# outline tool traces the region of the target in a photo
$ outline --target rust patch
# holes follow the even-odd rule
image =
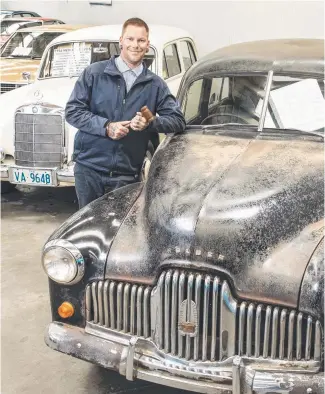
[[[188,322],[184,322],[186,323],[180,323],[179,326],[181,330],[185,333],[192,334],[195,332],[196,327],[194,323]]]

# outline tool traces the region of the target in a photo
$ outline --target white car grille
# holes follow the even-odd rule
[[[24,113],[17,112],[15,118],[15,164],[19,166],[28,167],[36,167],[45,168],[60,167],[63,161],[64,127],[64,121],[63,117],[60,113],[52,114],[47,113],[43,115],[41,106],[35,106],[36,114]]]

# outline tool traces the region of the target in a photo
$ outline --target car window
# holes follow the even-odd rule
[[[192,44],[188,41],[187,42],[188,45],[191,58],[192,64],[196,62],[197,60]]]
[[[187,41],[182,41],[180,42],[181,54],[185,68],[185,72],[188,68],[190,68],[193,63],[194,63],[193,58],[193,54],[190,53],[190,46],[189,48],[190,43]]]
[[[100,41],[98,42],[79,42],[59,44],[55,45],[49,50],[41,67],[40,77],[43,78],[80,76],[84,68],[93,63],[109,59],[112,56],[120,54],[120,48],[118,42]],[[150,47],[149,51],[146,55],[144,61],[150,70],[151,69],[155,58],[154,48]]]
[[[324,94],[324,80],[313,78],[303,78],[280,75],[274,75],[273,77],[264,126],[266,128],[289,129],[295,129],[305,131],[315,131],[324,132],[325,121],[324,118],[324,109],[325,105]],[[258,110],[260,114],[262,103],[260,99]]]
[[[32,17],[33,15],[29,13],[24,13],[22,14],[17,14],[17,16],[28,17]]]
[[[64,33],[58,32],[21,32],[18,30],[6,43],[1,53],[1,57],[14,58],[14,57],[21,58],[36,58],[40,59],[47,45],[55,38],[59,36]]]
[[[250,125],[258,125],[260,117],[259,109],[260,101],[264,97],[267,75],[241,76],[236,76],[205,78],[202,84],[202,89],[195,89],[195,84],[189,86],[188,92],[185,96],[185,118],[191,124],[198,124],[208,125],[232,123]]]
[[[267,75],[254,74],[250,75],[217,76],[213,78],[207,77],[191,84],[186,91],[181,103],[186,121],[190,124],[215,125],[226,124],[234,124],[252,126],[256,127],[260,121],[265,97]],[[290,129],[310,131],[324,132],[324,109],[325,105],[324,92],[324,79],[281,75],[274,75],[268,100],[265,119],[263,127],[281,130]]]
[[[115,56],[120,54],[120,50],[119,45],[118,43],[113,43],[110,48],[111,50],[111,56]]]
[[[8,19],[1,21],[0,28],[1,35],[8,35],[12,34],[13,31],[17,30],[20,24],[16,21],[13,21],[8,18]],[[9,28],[13,25],[12,29]]]
[[[186,94],[185,100],[183,100],[182,110],[183,110],[184,115],[185,119],[187,122],[194,118],[196,118],[200,113],[200,107],[202,91],[203,83],[203,78],[192,83],[188,90]]]
[[[176,44],[172,44],[167,46],[164,50],[163,57],[164,58],[163,63],[163,78],[165,79],[170,78],[181,73],[181,68]]]
[[[19,29],[32,27],[41,26],[42,24],[43,23],[39,21],[37,22],[28,22],[21,25],[20,25]]]
[[[17,31],[19,29],[26,28],[24,27],[29,27],[38,26],[42,24],[41,22],[24,22],[10,21],[10,19],[9,19],[1,22],[1,35],[10,35]]]
[[[220,100],[221,91],[222,85],[222,78],[213,78],[212,81],[211,85],[211,89],[209,99],[209,108],[217,104]]]
[[[229,96],[229,78],[225,77],[226,78],[212,78],[210,95],[209,100],[209,108],[218,103]]]

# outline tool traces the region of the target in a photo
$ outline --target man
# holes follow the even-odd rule
[[[149,50],[149,29],[146,23],[138,18],[131,18],[124,23],[120,40],[121,54],[107,60],[95,63],[87,67],[77,81],[66,107],[66,121],[78,129],[75,139],[74,148],[75,174],[75,184],[80,208],[111,190],[138,181],[139,174],[144,160],[151,133],[172,133],[184,131],[185,125],[185,120],[179,107],[164,81],[148,69],[143,62],[143,58]],[[145,104],[153,114],[159,113],[159,117],[149,124],[139,111]]]

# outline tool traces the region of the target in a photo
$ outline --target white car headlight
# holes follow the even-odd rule
[[[84,274],[85,266],[83,257],[78,248],[68,241],[60,239],[49,241],[45,246],[42,255],[42,265],[47,275],[54,281],[60,283],[69,285],[74,284],[80,281]]]

